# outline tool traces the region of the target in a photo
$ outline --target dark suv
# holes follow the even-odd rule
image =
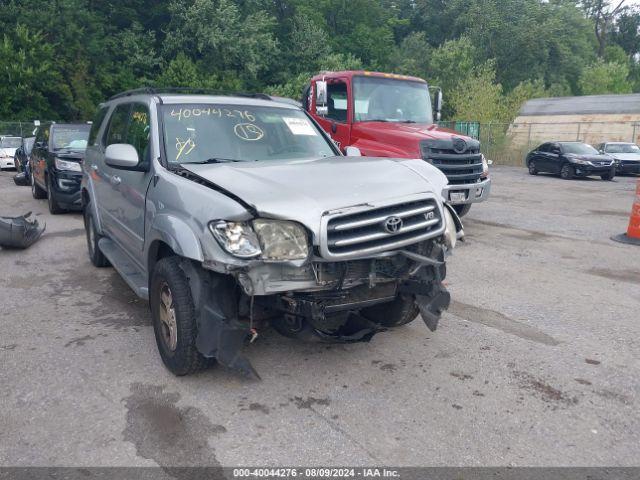
[[[81,164],[86,148],[91,125],[87,124],[45,124],[38,131],[30,160],[30,172],[33,197],[37,199],[47,198],[50,213],[57,214],[69,210],[81,210],[80,185],[82,177],[82,169]]]
[[[549,142],[541,145],[529,153],[526,158],[526,165],[531,175],[535,175],[540,172],[559,174],[564,179],[571,179],[575,177],[599,176],[604,180],[612,180],[615,175],[615,167],[613,158],[607,154],[602,154],[590,145],[580,142]]]

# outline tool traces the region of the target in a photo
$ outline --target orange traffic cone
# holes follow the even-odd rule
[[[635,199],[632,208],[628,229],[626,233],[617,235],[611,238],[616,241],[629,244],[640,245],[640,178],[637,183]]]

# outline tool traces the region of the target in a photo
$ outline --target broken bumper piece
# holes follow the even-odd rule
[[[40,226],[37,219],[30,220],[31,212],[29,212],[24,215],[16,217],[0,217],[0,245],[4,248],[13,248],[24,249],[30,246],[40,238],[45,229],[46,225]]]

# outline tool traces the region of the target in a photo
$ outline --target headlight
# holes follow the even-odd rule
[[[489,174],[489,164],[487,160],[483,154],[481,155],[482,161],[482,168],[483,168],[481,176],[483,178],[487,177]]]
[[[71,171],[80,172],[82,171],[81,166],[79,162],[71,161],[64,160],[56,157],[55,160],[55,165],[56,169],[64,171]]]
[[[219,221],[210,223],[209,227],[218,242],[228,253],[241,258],[251,258],[256,257],[262,253],[258,239],[254,231],[248,223]]]
[[[591,162],[587,160],[577,159],[579,158],[569,158],[569,160],[572,164],[573,163],[581,165],[591,165]]]
[[[309,254],[309,247],[307,239],[307,232],[302,226],[294,222],[260,219],[253,220],[253,226],[259,239],[262,252],[262,258],[270,260],[297,260],[306,259]]]

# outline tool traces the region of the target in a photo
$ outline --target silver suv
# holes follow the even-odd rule
[[[460,221],[441,201],[447,179],[437,168],[418,160],[342,156],[329,137],[300,107],[261,94],[229,96],[179,94],[145,89],[121,93],[100,106],[93,125],[83,166],[82,199],[90,260],[97,267],[113,266],[138,296],[149,300],[157,345],[164,364],[176,375],[190,374],[216,361],[246,375],[258,375],[240,350],[269,324],[288,337],[331,342],[367,341],[377,332],[411,322],[419,313],[430,329],[435,329],[442,311],[448,307],[449,295],[441,283],[445,275],[444,257],[462,231]]]

